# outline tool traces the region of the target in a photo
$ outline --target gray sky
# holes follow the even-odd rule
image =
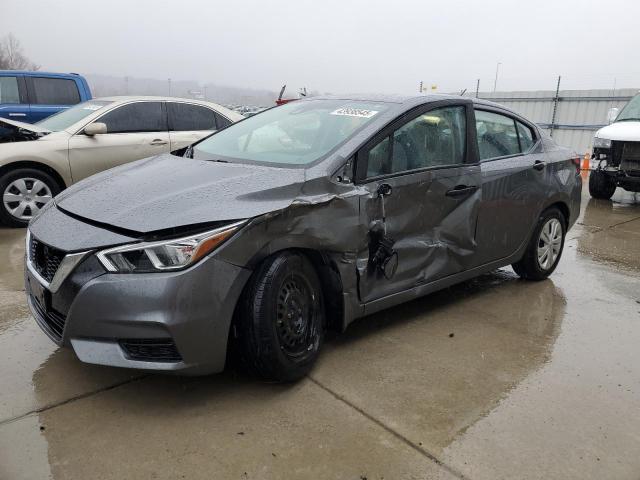
[[[554,89],[558,73],[563,76],[563,88],[612,88],[615,80],[618,87],[640,87],[640,27],[640,2],[613,0],[599,2],[584,0],[484,1],[372,0],[291,0],[287,1],[229,0],[184,0],[168,2],[144,0],[106,0],[101,2],[66,0],[26,2],[3,0],[0,34],[12,32],[20,39],[28,57],[48,70],[208,82],[245,87],[277,89],[283,84],[325,92],[416,92],[420,81],[438,86],[438,91],[474,90],[477,77],[481,79],[481,90],[492,90],[497,62],[501,62],[497,90]]]

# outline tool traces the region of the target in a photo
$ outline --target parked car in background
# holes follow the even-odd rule
[[[0,72],[0,117],[7,118],[29,123],[34,123],[69,107],[91,99],[92,95],[88,84],[84,77],[74,73],[52,73],[36,71],[17,71],[5,70]]]
[[[0,193],[2,197],[0,208],[0,222],[12,226],[24,226],[54,195],[75,182],[96,173],[131,161],[180,149],[244,117],[219,105],[207,102],[176,98],[154,97],[113,97],[96,99],[76,105],[33,125],[0,118]]]
[[[630,192],[640,192],[640,94],[636,94],[620,112],[613,123],[597,131],[594,138],[592,159],[596,164],[596,169],[590,172],[589,189],[592,198],[610,199],[618,186]]]
[[[92,176],[62,193],[31,222],[27,235],[26,293],[33,316],[47,335],[58,344],[72,347],[81,361],[130,368],[202,374],[223,370],[229,343],[248,366],[266,378],[290,382],[307,374],[318,356],[326,328],[341,330],[357,318],[511,264],[518,276],[539,281],[551,275],[561,258],[566,233],[579,216],[581,193],[580,161],[572,151],[558,146],[531,122],[496,104],[466,97],[432,95],[416,97],[334,98],[302,99],[256,114],[187,148],[183,157],[167,153]]]

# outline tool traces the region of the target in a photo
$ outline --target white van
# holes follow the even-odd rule
[[[610,199],[618,186],[628,191],[635,192],[640,192],[640,93],[633,97],[617,116],[612,124],[602,128],[596,132],[593,144],[592,166],[595,162],[596,168],[590,173],[589,184],[589,192],[593,198]]]

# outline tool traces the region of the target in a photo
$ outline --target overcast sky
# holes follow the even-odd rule
[[[481,78],[481,90],[492,90],[497,62],[501,62],[497,90],[553,89],[560,73],[563,88],[612,88],[615,80],[618,87],[640,87],[640,2],[613,0],[599,2],[586,0],[484,1],[372,0],[267,0],[183,0],[170,2],[143,0],[77,1],[73,0],[31,1],[3,0],[0,18],[0,34],[11,32],[22,42],[26,55],[47,70],[139,77],[168,78],[277,90],[284,83],[324,92],[366,92],[415,93],[421,80],[443,92],[475,89],[476,79]]]

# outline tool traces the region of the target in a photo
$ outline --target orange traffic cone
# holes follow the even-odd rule
[[[587,172],[590,168],[590,154],[586,152],[583,158],[581,168],[583,170],[587,170]]]

